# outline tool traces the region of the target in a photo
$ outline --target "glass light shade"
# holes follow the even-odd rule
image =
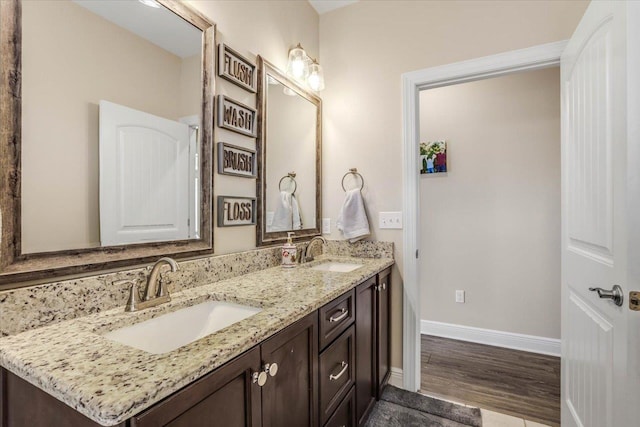
[[[154,8],[160,8],[161,6],[154,0],[139,0],[139,2],[147,6]]]
[[[289,54],[287,68],[287,74],[292,77],[303,82],[309,74],[308,56],[299,43],[297,46],[289,51]]]
[[[309,75],[307,79],[307,83],[312,90],[316,92],[322,91],[325,87],[323,72],[322,67],[318,63],[314,61],[311,65]]]

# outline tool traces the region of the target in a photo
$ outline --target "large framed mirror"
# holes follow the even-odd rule
[[[259,113],[257,198],[258,202],[257,235],[257,245],[261,246],[285,242],[288,232],[295,232],[295,240],[303,240],[320,234],[321,216],[321,202],[322,104],[318,96],[299,85],[259,55],[258,60],[258,107]]]
[[[179,0],[61,0],[53,2],[3,0],[0,4],[0,61],[2,66],[0,84],[1,121],[0,148],[0,289],[98,271],[149,262],[160,256],[187,257],[213,253],[212,214],[212,163],[215,24]]]

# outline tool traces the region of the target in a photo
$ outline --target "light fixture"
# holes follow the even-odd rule
[[[325,86],[323,72],[322,68],[314,58],[310,68],[309,75],[307,79],[307,82],[309,86],[313,91],[318,92],[323,90]]]
[[[154,8],[160,8],[160,6],[157,2],[156,0],[137,0],[144,5]]]
[[[304,81],[307,77],[309,73],[308,57],[306,53],[300,44],[293,48],[289,51],[287,69],[287,74],[295,79],[300,81]]]
[[[287,75],[288,75],[303,85],[305,84],[313,91],[318,92],[322,91],[325,87],[323,71],[319,63],[314,59],[310,58],[302,47],[299,42],[297,46],[289,50],[287,68]]]

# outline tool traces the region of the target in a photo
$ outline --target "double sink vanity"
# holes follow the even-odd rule
[[[35,2],[4,0],[0,2],[0,104],[0,212],[0,427],[65,426],[352,426],[362,424],[389,376],[389,280],[393,257],[392,244],[381,242],[324,242],[331,249],[315,260],[289,269],[280,268],[281,246],[291,231],[301,244],[321,234],[323,190],[322,185],[322,99],[252,50],[238,48],[228,36],[220,44],[212,17],[179,0],[159,0],[152,2],[77,1]],[[237,104],[253,114],[256,134],[230,129],[222,114],[214,118],[214,103],[223,104],[231,94]],[[120,122],[144,129],[149,118],[181,131],[173,140],[142,138],[117,139]],[[255,80],[244,88],[222,73],[216,48],[255,68]],[[239,151],[252,158],[251,169],[242,174],[224,169],[224,150]],[[283,227],[273,222],[280,202],[296,197],[300,218]],[[240,221],[225,223],[226,199],[251,207],[251,214]],[[256,192],[219,196],[235,188],[251,189],[238,181],[254,179]],[[179,48],[151,36],[168,32],[184,42]],[[59,67],[52,67],[50,57],[62,47],[67,54]],[[255,240],[230,227],[255,227]],[[139,74],[121,65],[136,57]],[[214,191],[215,174],[226,175]],[[178,272],[159,271],[165,262]],[[162,259],[149,271],[139,267]],[[146,290],[136,289],[141,280],[147,280]],[[160,158],[171,168],[156,164]]]
[[[363,421],[389,376],[389,285],[391,258],[360,258],[323,255],[312,262],[289,269],[274,267],[173,293],[170,302],[135,312],[126,312],[123,307],[42,327],[0,339],[3,396],[0,414],[4,426],[60,425],[79,426],[157,426],[161,425],[286,426],[354,426]]]

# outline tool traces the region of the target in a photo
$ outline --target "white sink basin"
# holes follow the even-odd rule
[[[188,307],[151,319],[104,334],[104,338],[154,354],[161,354],[171,351],[195,341],[262,311],[263,309],[221,301],[210,301]]]
[[[362,267],[362,264],[349,263],[337,262],[324,262],[326,263],[319,264],[310,268],[313,270],[325,271],[336,272],[344,272],[342,273],[350,272]]]

